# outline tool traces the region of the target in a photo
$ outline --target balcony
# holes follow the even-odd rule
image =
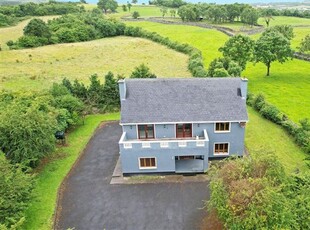
[[[121,146],[125,149],[133,149],[131,148],[140,149],[163,149],[168,148],[172,149],[181,148],[200,148],[207,147],[208,145],[209,140],[208,135],[206,130],[204,130],[202,135],[191,138],[172,138],[150,139],[143,140],[139,139],[127,139],[126,132],[123,133],[119,142],[120,146]]]

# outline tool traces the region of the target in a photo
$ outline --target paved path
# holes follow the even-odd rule
[[[64,184],[62,195],[60,197],[57,215],[58,220],[55,228],[60,229],[75,228],[75,230],[138,230],[142,229],[159,230],[178,230],[187,229],[191,230],[198,229],[202,219],[205,215],[205,211],[201,209],[203,202],[209,195],[208,182],[202,182],[172,183],[125,185],[111,185],[109,184],[118,155],[118,141],[121,135],[121,129],[118,123],[110,123],[98,130],[94,137],[90,142],[84,154],[71,172]]]

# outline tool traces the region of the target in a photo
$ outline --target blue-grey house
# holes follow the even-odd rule
[[[160,79],[127,79],[119,81],[119,85],[121,104],[121,118],[120,122],[123,132],[119,144],[122,169],[124,174],[139,173],[173,172],[180,173],[203,172],[207,170],[209,159],[226,157],[232,155],[242,156],[244,149],[245,126],[248,119],[246,107],[247,79],[235,78],[187,78]]]

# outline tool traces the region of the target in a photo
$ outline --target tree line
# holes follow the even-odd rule
[[[15,24],[23,19],[28,16],[34,16],[57,15],[62,15],[72,13],[84,12],[85,11],[84,7],[77,4],[78,3],[66,2],[61,2],[51,1],[47,3],[36,4],[31,2],[23,4],[11,6],[0,6],[0,26],[9,26]]]
[[[239,4],[239,3],[219,5],[213,4],[201,3],[196,4],[188,4],[181,6],[178,10],[178,14],[183,21],[196,21],[204,19],[210,20],[212,23],[218,23],[240,21],[244,23],[252,26],[257,24],[257,21],[259,17],[259,13],[256,9],[249,5],[245,4]]]

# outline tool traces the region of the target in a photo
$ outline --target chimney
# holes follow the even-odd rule
[[[246,99],[247,95],[247,93],[248,79],[246,78],[241,78],[241,83],[240,87],[241,91],[241,95],[243,99]]]
[[[119,80],[118,82],[119,86],[120,100],[125,100],[126,98],[126,85],[125,80]]]

